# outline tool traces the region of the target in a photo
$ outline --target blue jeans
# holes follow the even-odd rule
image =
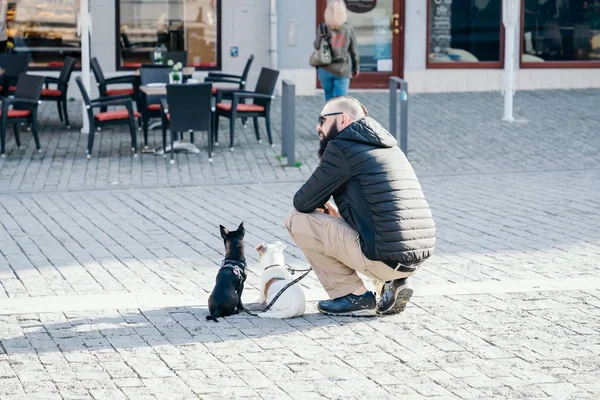
[[[318,77],[324,90],[325,94],[325,100],[328,101],[332,98],[340,96],[347,95],[350,82],[350,78],[342,77],[332,74],[324,69],[322,68],[318,68]]]

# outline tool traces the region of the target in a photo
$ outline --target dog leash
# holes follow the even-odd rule
[[[286,267],[289,272],[293,275],[297,272],[303,272],[305,273],[287,284],[282,288],[268,305],[264,309],[259,311],[261,313],[268,311],[274,304],[277,300],[287,289],[301,280],[309,274],[312,270],[312,268],[307,269],[303,270],[299,270]],[[243,310],[250,315],[254,316],[258,316],[258,314],[254,313],[248,309],[246,307],[240,300],[241,305]],[[265,270],[272,267],[281,265],[276,264],[265,268]]]

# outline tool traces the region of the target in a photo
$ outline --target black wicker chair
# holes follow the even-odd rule
[[[135,122],[135,118],[139,118],[140,114],[133,109],[133,102],[131,98],[126,95],[122,96],[116,96],[100,97],[91,101],[80,77],[76,77],[76,82],[81,92],[86,108],[89,121],[89,133],[87,149],[87,158],[91,158],[96,128],[111,125],[129,125],[130,134],[132,143],[132,151],[137,157],[137,144]],[[124,106],[126,110],[103,111],[96,113],[92,112],[94,108],[100,108],[101,110],[110,106]]]
[[[254,59],[254,55],[250,55],[248,59],[241,75],[237,75],[218,72],[209,72],[207,77],[205,77],[205,82],[238,84],[238,90],[245,90],[248,75],[249,71]],[[216,90],[222,89],[213,85],[213,94],[216,94]],[[224,98],[231,98],[230,94],[224,94]]]
[[[4,53],[0,55],[0,66],[4,69],[4,73],[1,79],[2,81],[2,86],[0,86],[0,91],[5,98],[16,90],[16,84],[21,73],[27,72],[31,58],[30,53]]]
[[[23,123],[31,125],[32,133],[35,143],[37,151],[41,152],[38,133],[37,116],[37,112],[44,80],[44,76],[34,76],[21,73],[16,84],[14,98],[2,98],[2,109],[0,119],[0,154],[5,158],[6,130],[9,124],[13,126],[16,144],[20,149],[21,145],[19,130],[19,125]]]
[[[161,118],[161,99],[165,96],[155,95],[146,95],[145,93],[141,92],[139,96],[139,107],[142,117],[142,125],[144,142],[144,146],[147,147],[148,141],[149,120],[152,118]],[[169,81],[169,74],[172,70],[171,67],[165,66],[143,66],[140,70],[140,81],[141,85],[147,85],[151,83],[162,83],[167,84]]]
[[[234,151],[235,119],[239,118],[253,118],[255,132],[257,141],[261,142],[258,124],[258,118],[261,117],[265,118],[267,134],[270,145],[273,146],[270,121],[270,111],[271,103],[279,74],[279,71],[266,68],[262,68],[256,86],[255,91],[241,91],[229,92],[232,97],[231,103],[222,103],[224,90],[217,90],[216,97],[215,126],[215,145],[218,145],[218,129],[219,117],[225,117],[230,119],[230,150]],[[247,99],[253,99],[253,104],[247,104],[242,102]]]
[[[70,125],[67,107],[68,106],[67,97],[68,85],[73,71],[75,67],[76,60],[71,57],[66,57],[63,64],[60,74],[58,78],[52,77],[45,77],[45,84],[46,88],[42,89],[41,96],[41,101],[55,101],[57,104],[58,112],[60,121],[65,123],[67,129],[70,129]],[[56,89],[49,88],[49,84],[56,84]]]
[[[166,130],[170,125],[171,133],[171,163],[174,163],[173,148],[175,137],[178,133],[190,132],[190,141],[194,143],[194,131],[206,131],[208,135],[208,161],[212,163],[213,149],[213,142],[214,138],[213,133],[211,101],[212,103],[212,84],[208,83],[200,83],[202,84],[171,85],[167,85],[167,98],[161,100],[162,112],[162,135],[163,151],[166,151]]]
[[[137,97],[137,88],[138,78],[134,75],[128,75],[109,78],[105,78],[101,67],[96,57],[91,58],[91,68],[98,86],[99,92],[99,97],[122,96],[127,96],[135,100]],[[126,84],[132,86],[128,88],[110,89],[107,86],[114,85],[123,85]],[[101,111],[107,110],[105,109]]]

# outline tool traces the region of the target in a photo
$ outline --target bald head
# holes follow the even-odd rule
[[[341,96],[333,99],[328,102],[323,109],[323,114],[337,112],[343,112],[353,121],[366,117],[368,113],[366,109],[359,101],[354,98],[350,96]]]

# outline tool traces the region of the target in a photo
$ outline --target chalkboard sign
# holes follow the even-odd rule
[[[452,0],[430,0],[430,52],[436,54],[445,53],[446,49],[450,47],[451,33],[451,10]]]
[[[365,13],[370,11],[376,7],[377,0],[345,0],[346,6],[349,11],[356,13]]]

